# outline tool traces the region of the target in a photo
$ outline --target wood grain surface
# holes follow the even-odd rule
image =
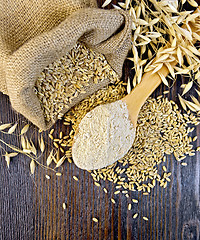
[[[184,167],[171,156],[167,158],[167,169],[172,172],[171,183],[164,189],[156,185],[150,195],[146,196],[136,192],[131,192],[130,197],[139,199],[139,203],[134,205],[134,208],[130,211],[127,210],[127,206],[131,199],[128,199],[123,195],[114,196],[114,185],[107,181],[100,187],[95,186],[89,173],[79,169],[73,164],[66,162],[62,168],[63,176],[57,177],[50,171],[37,166],[34,178],[30,173],[29,166],[30,160],[22,155],[13,158],[8,169],[4,158],[0,157],[0,240],[66,240],[64,239],[89,240],[149,240],[199,240],[200,236],[200,153],[198,152],[195,156],[185,158],[189,166]],[[12,109],[8,97],[0,93],[0,124],[3,123],[19,121],[19,125],[22,126],[28,121]],[[44,163],[53,145],[48,136],[48,131],[43,134],[47,147],[44,156],[39,160]],[[0,133],[0,138],[9,143],[19,145],[19,138],[10,136]],[[181,83],[178,81],[167,96],[177,102],[177,93]],[[38,129],[32,125],[29,134],[38,147]],[[63,126],[61,122],[57,122],[55,126],[56,132],[60,131],[69,132],[69,128]],[[124,70],[123,79],[126,79],[130,72],[130,67],[127,61],[124,66]],[[165,89],[162,84],[152,96],[158,96]],[[199,135],[200,129],[199,126],[192,134],[192,136]],[[132,215],[138,211],[139,217],[133,220]],[[102,189],[104,186],[110,191],[106,195]],[[92,221],[93,216],[99,219],[98,224]],[[110,203],[111,196],[116,200],[116,204]],[[73,179],[74,175],[80,178],[78,182]],[[150,220],[147,222],[142,219],[144,215]],[[64,211],[62,205],[65,201],[67,207]],[[199,140],[193,145],[195,147],[200,145]],[[47,174],[51,177],[48,181],[45,176]],[[100,6],[104,1],[98,1]],[[0,148],[0,155],[4,153]]]

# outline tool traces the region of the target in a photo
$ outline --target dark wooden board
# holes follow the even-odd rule
[[[7,169],[4,158],[0,156],[0,240],[25,240],[29,239],[38,240],[51,239],[60,240],[68,239],[109,240],[125,239],[136,240],[136,239],[145,240],[149,239],[156,240],[199,240],[200,230],[200,152],[193,157],[187,157],[185,161],[189,165],[183,168],[172,156],[168,157],[167,162],[168,170],[172,172],[171,182],[166,189],[156,186],[149,196],[144,196],[140,193],[132,192],[131,196],[139,199],[139,204],[134,205],[134,209],[130,211],[127,210],[127,204],[131,201],[123,195],[113,196],[114,186],[109,182],[105,182],[106,187],[110,191],[107,195],[102,191],[103,186],[99,188],[93,184],[93,180],[88,172],[78,169],[75,165],[66,162],[63,166],[63,176],[57,177],[49,171],[37,166],[34,177],[31,176],[29,168],[30,160],[22,155],[13,158],[10,165],[10,169]],[[18,121],[22,126],[26,121],[23,117],[12,110],[8,97],[0,93],[0,123],[13,122]],[[47,156],[51,149],[52,143],[48,137],[48,132],[44,132],[44,136],[46,140],[48,149],[40,161],[45,162]],[[177,94],[180,83],[178,83],[172,88],[168,97],[177,102]],[[0,133],[0,138],[13,144],[19,145],[19,139],[8,136]],[[30,133],[33,139],[37,144],[38,133],[37,129],[31,125]],[[126,62],[124,68],[124,80],[130,72],[130,65]],[[59,122],[55,126],[57,133],[61,130],[70,131]],[[152,96],[159,96],[165,87],[161,85]],[[135,212],[139,212],[139,219],[133,219],[132,216]],[[199,135],[200,128],[198,127],[191,135]],[[97,217],[99,220],[99,224],[92,222],[92,217]],[[115,197],[116,204],[111,204],[110,197]],[[67,205],[67,209],[63,211],[62,204],[64,201]],[[141,216],[147,216],[150,220],[146,223]],[[78,176],[79,182],[74,181],[72,177],[74,175]],[[46,174],[52,177],[49,181],[45,177]],[[195,147],[200,144],[198,139]],[[4,151],[0,150],[1,156]],[[99,0],[99,5],[103,2]]]

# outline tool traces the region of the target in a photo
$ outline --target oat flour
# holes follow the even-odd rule
[[[78,131],[74,139],[74,143],[72,147],[72,156],[75,164],[80,168],[89,170],[102,168],[112,164],[124,156],[132,146],[135,136],[135,130],[129,116],[127,104],[120,100],[115,102],[98,106],[91,111],[87,113],[80,123]]]

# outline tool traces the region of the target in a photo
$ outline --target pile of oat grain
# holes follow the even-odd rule
[[[64,112],[69,109],[90,94],[106,85],[111,82],[112,83],[119,81],[117,74],[113,71],[103,55],[95,52],[80,43],[78,43],[72,50],[60,59],[54,62],[45,68],[36,82],[35,87],[35,91],[41,103],[41,106],[44,112],[45,118],[47,122],[56,120],[58,118],[62,118]]]
[[[166,155],[173,154],[178,161],[183,161],[187,155],[191,156],[195,155],[195,151],[193,148],[193,142],[197,140],[197,136],[191,139],[190,134],[200,122],[200,118],[189,112],[182,114],[175,102],[159,96],[157,99],[149,98],[143,106],[140,111],[134,144],[125,157],[124,157],[112,165],[102,169],[90,171],[96,185],[100,186],[100,181],[108,180],[116,184],[116,190],[115,194],[122,192],[128,196],[128,190],[135,191],[141,191],[146,194],[148,194],[158,181],[160,185],[165,188],[170,180],[171,173],[167,171],[166,167],[164,166],[166,159]],[[68,161],[71,162],[70,154],[73,141],[74,134],[82,118],[97,105],[102,104],[108,101],[111,102],[123,98],[125,91],[125,86],[120,82],[117,86],[112,85],[87,98],[64,115],[64,124],[68,125],[72,124],[72,128],[69,139],[65,141],[68,148]],[[159,163],[163,165],[163,173],[158,172]],[[182,162],[183,167],[188,164],[186,163]]]

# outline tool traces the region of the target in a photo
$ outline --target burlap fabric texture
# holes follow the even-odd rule
[[[0,91],[9,96],[13,108],[24,116],[41,129],[45,130],[52,126],[55,122],[45,122],[44,115],[39,101],[34,91],[34,85],[39,75],[46,66],[65,55],[80,39],[84,43],[89,47],[105,55],[106,59],[114,70],[121,76],[123,63],[130,47],[131,41],[131,25],[129,17],[125,11],[117,10],[104,10],[98,8],[95,0],[4,0],[0,0]],[[91,89],[86,95],[90,94],[98,89]],[[110,82],[107,79],[105,83]],[[99,88],[103,87],[102,84]]]

